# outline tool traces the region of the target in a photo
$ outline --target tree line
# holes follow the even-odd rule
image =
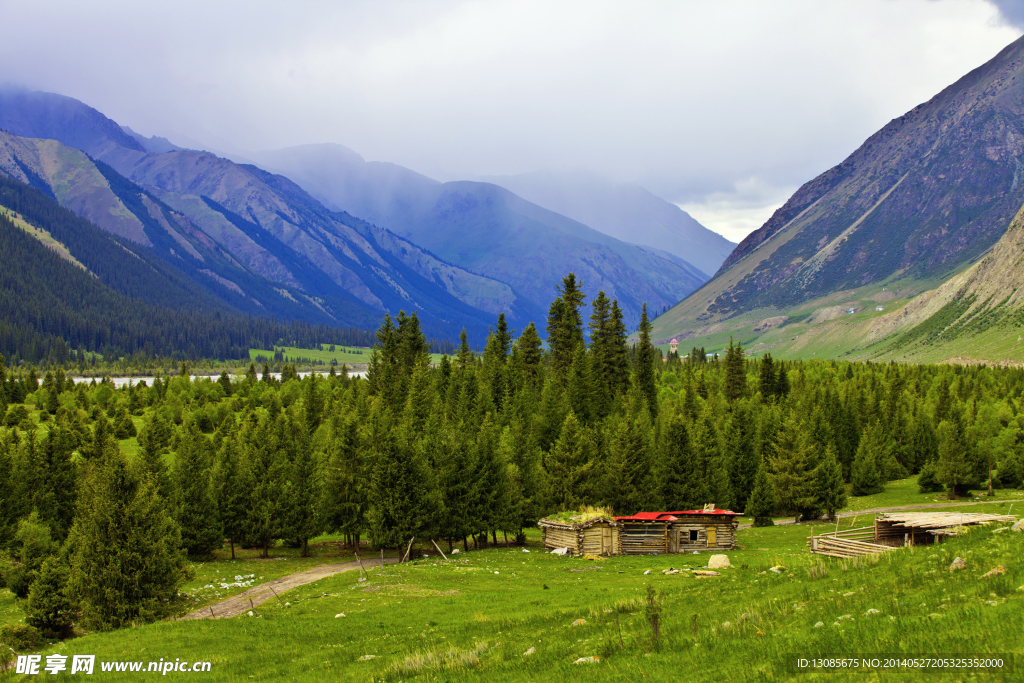
[[[17,563],[4,575],[12,589],[26,600],[29,622],[51,634],[70,628],[72,618],[92,627],[107,628],[157,618],[172,611],[186,557],[206,557],[220,548],[257,547],[267,556],[282,542],[308,551],[309,541],[323,533],[340,534],[348,545],[405,550],[414,538],[451,548],[522,542],[524,529],[551,512],[587,505],[607,506],[617,514],[695,509],[708,503],[744,512],[763,525],[782,514],[804,519],[833,516],[851,496],[875,493],[892,480],[917,473],[920,486],[958,496],[971,490],[1020,485],[1024,472],[1024,416],[1019,413],[1024,370],[981,367],[937,366],[750,359],[741,345],[731,343],[724,357],[664,358],[652,344],[645,309],[635,341],[631,341],[617,303],[599,292],[583,316],[586,295],[572,274],[563,279],[545,322],[546,345],[533,323],[518,333],[499,315],[481,354],[472,352],[464,333],[455,352],[433,365],[416,313],[384,317],[364,380],[342,371],[300,379],[291,367],[278,379],[252,365],[244,376],[192,381],[187,372],[116,390],[109,382],[73,383],[58,370],[44,375],[3,370],[0,379],[6,428],[0,449],[0,535]],[[122,594],[108,589],[118,576],[145,576]],[[129,458],[119,444],[137,432],[139,452]]]

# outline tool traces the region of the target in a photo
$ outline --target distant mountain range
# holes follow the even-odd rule
[[[870,354],[882,340],[853,332],[857,316],[886,317],[919,294],[948,281],[984,255],[1001,239],[1024,201],[1024,37],[928,101],[886,125],[843,162],[802,186],[762,228],[748,236],[733,252],[712,279],[657,321],[655,335],[662,343],[672,337],[697,340],[716,346],[730,335],[743,339],[748,347],[795,355]],[[996,301],[1012,296],[1012,290],[989,294]],[[898,325],[889,327],[891,334],[902,334]],[[975,300],[973,307],[989,305]]]
[[[617,239],[669,253],[692,264],[709,276],[717,271],[737,244],[706,228],[679,207],[658,197],[639,185],[632,183],[613,183],[593,173],[540,171],[508,176],[492,176],[485,179],[509,190],[528,201],[587,225]]]
[[[441,183],[396,164],[364,161],[360,155],[340,145],[322,144],[249,154],[256,163],[289,177],[324,203],[391,230],[448,261],[508,284],[540,308],[555,297],[556,273],[576,272],[591,297],[600,290],[617,299],[631,321],[636,322],[643,302],[656,311],[672,305],[708,279],[703,271],[675,255],[625,242],[592,227],[534,204],[495,184],[465,181]]]
[[[385,311],[418,310],[429,333],[453,338],[464,325],[478,341],[501,311],[516,325],[542,321],[561,275],[574,270],[592,296],[602,289],[621,304],[629,321],[637,320],[643,302],[656,311],[668,307],[707,280],[705,273],[675,255],[623,242],[488,183],[440,183],[392,164],[367,164],[355,154],[339,146],[313,146],[257,155],[260,167],[178,147],[162,137],[145,138],[78,101],[52,93],[0,91],[0,172],[36,187],[104,229],[148,248],[237,311],[374,328]]]

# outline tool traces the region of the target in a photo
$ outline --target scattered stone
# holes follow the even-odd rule
[[[1010,528],[1016,532],[1020,532],[1024,531],[1024,519],[1020,519]]]
[[[814,625],[814,628],[819,628],[824,626],[824,623],[820,621]]]
[[[710,557],[707,567],[710,569],[721,569],[730,568],[731,566],[728,556],[723,554],[717,554]]]
[[[878,610],[873,608],[868,610],[865,614],[865,616],[874,615],[874,614],[878,614],[881,612]]]
[[[966,568],[966,563],[964,559],[958,556],[954,559],[949,568],[950,571],[960,570]]]
[[[651,570],[646,570],[643,574],[645,575],[649,575],[651,574]]]
[[[668,575],[672,575],[680,573],[680,570],[674,569],[671,569],[667,570],[663,570],[663,574]]]
[[[530,553],[530,550],[526,548],[522,548],[521,552],[526,553]]]
[[[720,576],[720,573],[715,571],[701,570],[695,570],[690,573],[698,577],[707,577]]]
[[[499,571],[494,571],[493,573],[496,575],[500,574],[499,573]]]
[[[1006,573],[1006,568],[1002,565],[998,565],[998,566],[986,573],[980,578],[991,578],[995,576],[1001,575]]]
[[[586,625],[586,620],[583,618],[576,619],[571,625],[575,627],[576,626]]]
[[[450,554],[459,554],[459,549],[455,548],[457,549],[452,550],[452,553]]]
[[[560,548],[551,550],[551,554],[559,555],[560,556],[564,556],[568,554],[568,547]]]
[[[581,657],[574,661],[574,664],[591,664],[600,662],[599,657],[595,656],[590,656],[586,657]]]
[[[523,656],[529,656],[535,653],[536,652],[536,648],[534,647],[530,647],[527,651],[523,653]]]
[[[843,597],[849,597],[855,595],[855,593],[853,592],[848,592],[844,594]]]
[[[722,623],[722,628],[727,628],[731,627],[731,623],[727,621]]]
[[[284,605],[286,607],[290,607],[291,605],[291,603],[289,602],[285,602]]]
[[[362,656],[358,658],[358,661],[368,661],[373,659],[376,658],[376,655],[367,654]]]
[[[695,555],[699,554],[698,551],[693,551],[692,554]]]
[[[339,613],[335,615],[336,620],[338,618],[343,618],[347,616],[343,613]]]
[[[848,619],[853,619],[852,615],[848,614],[847,614],[840,616],[837,621],[840,621]]]
[[[247,612],[247,616],[252,617],[254,616],[253,610],[252,612],[251,610]]]

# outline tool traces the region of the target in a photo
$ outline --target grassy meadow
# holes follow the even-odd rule
[[[738,681],[827,680],[920,680],[921,672],[796,673],[792,661],[797,656],[904,654],[909,655],[1021,654],[1019,634],[1024,622],[1024,569],[1018,561],[1024,551],[1024,535],[993,524],[938,545],[897,550],[879,558],[845,561],[818,558],[806,552],[807,525],[741,530],[738,538],[743,549],[729,553],[733,566],[716,577],[698,578],[687,571],[666,575],[665,569],[701,569],[708,559],[707,554],[583,559],[544,554],[534,532],[526,549],[503,547],[460,553],[444,561],[435,553],[404,565],[370,569],[367,582],[352,571],[300,587],[256,608],[254,616],[214,621],[165,622],[112,632],[90,634],[45,648],[42,653],[94,654],[101,660],[189,659],[213,662],[206,681],[271,680],[405,681],[648,680]],[[198,587],[249,574],[268,579],[328,560],[334,543],[320,544],[321,557],[302,560],[279,548],[275,559],[224,559],[193,566],[197,576],[184,590],[202,594],[202,605],[215,598]],[[12,619],[18,612],[9,593],[0,598],[0,618]],[[654,639],[648,586],[653,592],[661,637]],[[966,680],[970,673],[931,673],[928,680]],[[948,566],[956,556],[966,558],[965,570],[951,572]],[[126,680],[138,674],[106,672],[103,680]],[[989,579],[981,576],[1001,564],[1007,572]],[[586,656],[597,658],[595,663],[573,664]],[[1015,680],[1009,675],[995,675],[991,680]]]

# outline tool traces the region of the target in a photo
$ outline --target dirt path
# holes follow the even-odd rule
[[[183,616],[179,620],[222,618],[228,618],[240,615],[268,600],[280,595],[293,588],[313,582],[343,572],[358,570],[359,564],[355,561],[313,567],[305,571],[285,576],[256,586],[240,594]],[[381,559],[363,560],[363,567],[381,566]],[[387,558],[384,563],[389,564],[397,563],[397,558]]]
[[[994,502],[1021,502],[1024,511],[1024,501],[1003,501],[958,502],[921,504],[901,506],[874,508],[856,511],[851,511],[840,513],[838,518],[851,518],[856,516],[869,515],[880,513],[933,508],[957,507],[964,506],[990,504]],[[775,520],[774,525],[791,525],[795,523],[793,519]],[[824,520],[815,520],[811,522],[802,522],[806,524],[820,525]],[[752,524],[743,524],[738,526],[738,529],[752,528]]]

